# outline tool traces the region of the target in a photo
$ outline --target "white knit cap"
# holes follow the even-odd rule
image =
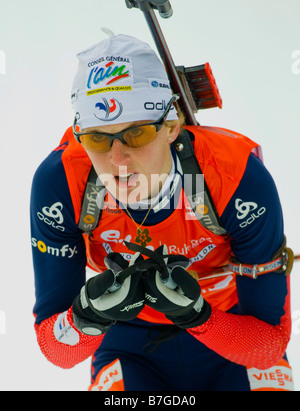
[[[78,70],[73,83],[72,96],[72,104],[78,119],[77,123],[81,129],[92,127],[136,121],[146,120],[157,121],[163,113],[172,96],[169,80],[163,64],[149,45],[133,37],[121,34],[109,38],[82,52],[77,55],[79,62]],[[167,119],[174,120],[178,118],[175,108],[173,106]]]

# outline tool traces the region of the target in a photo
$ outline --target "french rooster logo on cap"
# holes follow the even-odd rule
[[[120,117],[123,111],[123,107],[122,105],[118,100],[114,99],[110,99],[109,102],[106,98],[102,98],[100,102],[96,103],[95,108],[95,114],[94,112],[95,117],[102,121],[113,121],[119,117]]]

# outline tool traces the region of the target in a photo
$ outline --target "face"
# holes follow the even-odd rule
[[[132,149],[118,140],[114,140],[111,149],[105,153],[96,153],[86,150],[99,177],[110,193],[121,202],[127,204],[133,204],[139,201],[149,199],[157,195],[171,170],[172,162],[170,147],[171,142],[175,140],[178,135],[180,130],[180,126],[179,122],[174,122],[174,127],[171,128],[164,125],[158,133],[157,137],[151,142],[144,146]],[[128,128],[143,124],[149,123],[149,121],[142,122],[131,122],[85,129],[84,132],[90,132],[94,131],[114,134],[122,131]]]

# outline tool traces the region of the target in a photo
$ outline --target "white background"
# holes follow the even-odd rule
[[[108,27],[116,33],[133,35],[155,47],[141,12],[127,9],[124,0],[0,0],[0,49],[6,55],[5,74],[0,74],[0,176],[1,180],[0,225],[1,234],[0,321],[0,390],[85,390],[89,383],[89,360],[71,370],[65,371],[53,366],[42,356],[37,345],[33,327],[34,284],[31,255],[29,221],[29,197],[33,173],[39,164],[58,143],[64,131],[73,121],[70,99],[71,84],[77,67],[76,53],[106,38],[100,27]],[[300,70],[300,12],[300,0],[171,0],[175,15],[167,21],[160,21],[176,65],[190,66],[210,62],[223,98],[224,108],[200,112],[197,116],[201,124],[221,126],[238,131],[259,142],[263,147],[265,163],[275,179],[281,197],[285,219],[285,230],[289,244],[296,252],[300,252],[298,237],[300,231],[299,212],[300,196],[299,192]],[[300,390],[300,300],[300,261],[293,270],[292,287],[293,334],[288,351],[294,373],[296,390]],[[0,63],[0,73],[3,73],[4,59]]]

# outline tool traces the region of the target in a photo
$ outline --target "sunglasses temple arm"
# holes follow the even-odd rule
[[[76,128],[77,120],[77,116],[76,114],[73,124],[73,134],[74,136],[78,143],[79,142],[81,145],[80,133],[77,133]]]
[[[181,96],[178,94],[174,94],[172,98],[168,104],[166,109],[162,116],[161,116],[157,122],[158,123],[163,123],[168,115],[170,111],[173,104],[180,99]]]

